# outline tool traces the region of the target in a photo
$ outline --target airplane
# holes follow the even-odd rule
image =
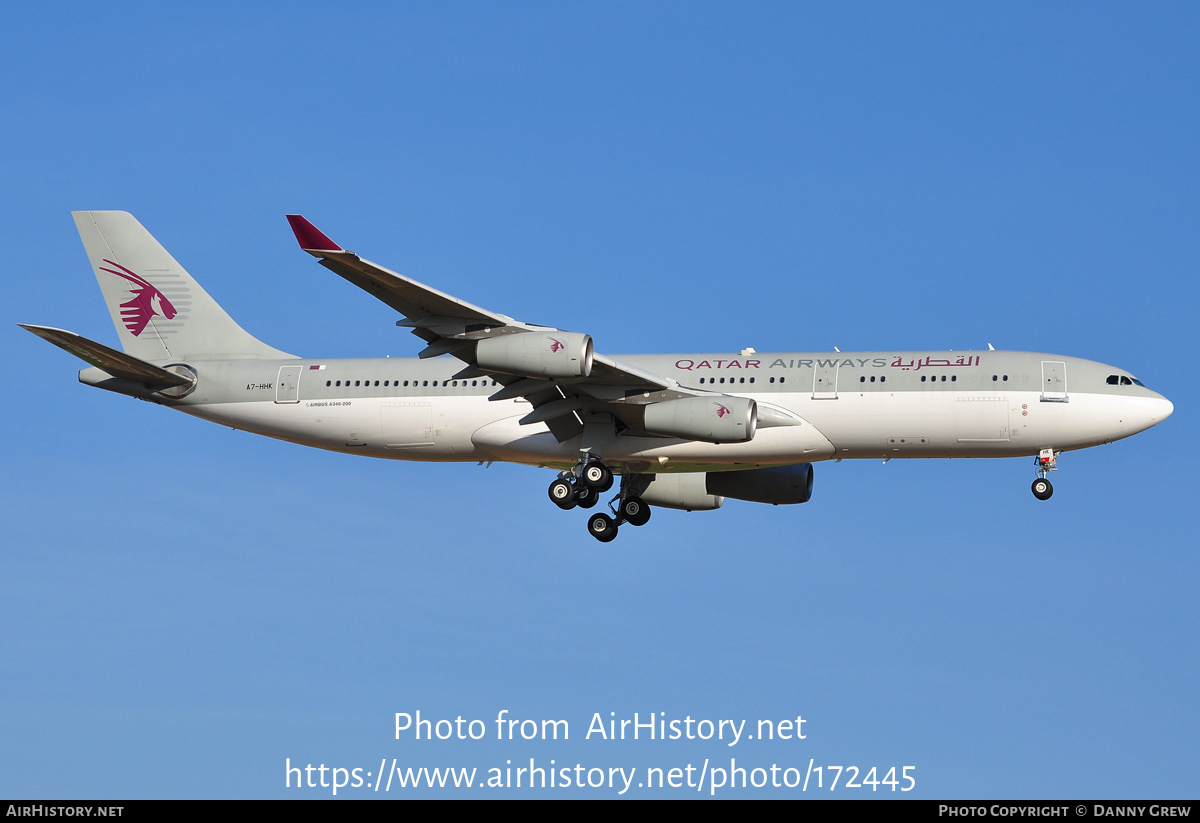
[[[80,211],[73,217],[115,325],[122,351],[53,326],[19,325],[86,362],[80,382],[260,435],[340,452],[395,460],[487,463],[505,461],[558,470],[547,494],[562,509],[595,507],[620,477],[617,494],[586,522],[589,534],[605,543],[615,538],[621,525],[644,526],[654,506],[688,510],[716,510],[728,498],[778,505],[806,503],[812,496],[814,463],[846,459],[1030,457],[1035,458],[1034,496],[1045,501],[1054,493],[1049,477],[1061,452],[1109,443],[1152,427],[1172,414],[1173,404],[1123,369],[1069,356],[1009,351],[900,351],[760,354],[749,348],[735,353],[607,356],[596,351],[589,334],[526,323],[468,303],[359,257],[333,242],[301,215],[286,217],[301,248],[328,269],[390,306],[403,318],[396,322],[426,343],[416,358],[330,359],[299,357],[268,346],[241,328],[131,214],[121,211]]]

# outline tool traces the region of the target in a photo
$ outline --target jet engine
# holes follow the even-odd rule
[[[722,497],[709,493],[705,487],[705,475],[701,473],[689,473],[671,474],[662,473],[653,475],[653,480],[640,496],[645,503],[655,506],[692,511],[714,510],[720,508],[724,501]]]
[[[588,334],[553,331],[549,332],[529,332],[499,335],[478,341],[475,354],[478,365],[483,370],[530,377],[561,379],[590,376],[593,360],[593,342]]]
[[[739,471],[709,472],[706,476],[705,489],[708,493],[731,498],[775,505],[804,503],[810,499],[813,487],[813,470],[811,464],[752,469]]]
[[[655,403],[645,407],[644,426],[647,433],[715,443],[743,443],[753,439],[757,426],[757,404],[750,398],[723,396],[685,398]]]

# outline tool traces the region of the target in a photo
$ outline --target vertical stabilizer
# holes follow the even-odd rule
[[[293,357],[261,342],[241,328],[131,214],[121,211],[85,211],[72,213],[117,330],[123,351],[149,361],[188,359],[279,359]]]

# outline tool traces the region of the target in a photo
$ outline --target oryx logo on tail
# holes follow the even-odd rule
[[[153,316],[158,315],[170,320],[177,315],[177,311],[163,293],[144,278],[127,268],[105,258],[104,263],[114,266],[119,271],[101,266],[101,270],[125,279],[134,284],[129,290],[133,296],[131,300],[120,304],[122,321],[127,329],[133,336],[138,337],[143,332]]]

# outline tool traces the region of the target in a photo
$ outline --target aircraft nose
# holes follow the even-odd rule
[[[1123,397],[1114,408],[1117,413],[1116,427],[1121,433],[1116,437],[1124,437],[1141,432],[1167,419],[1175,409],[1175,405],[1157,392],[1148,392],[1151,396],[1141,395],[1133,397]]]
[[[1136,431],[1143,431],[1162,422],[1173,413],[1173,403],[1155,392],[1152,397],[1129,398],[1134,404],[1126,409],[1124,423]]]
[[[1154,423],[1163,421],[1173,413],[1173,404],[1166,398],[1158,394],[1154,402],[1153,408],[1155,416]]]

